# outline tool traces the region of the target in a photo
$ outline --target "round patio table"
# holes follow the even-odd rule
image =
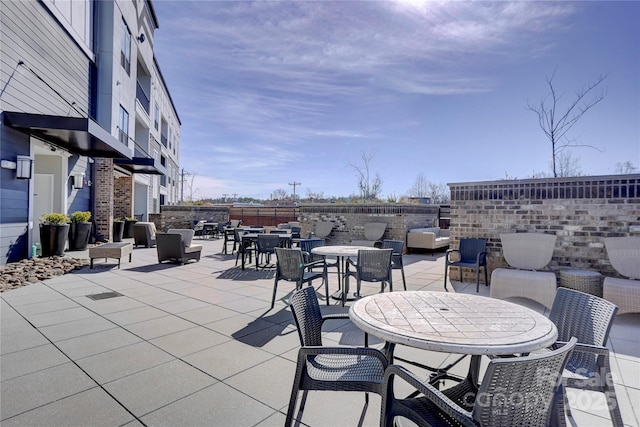
[[[431,351],[471,355],[471,361],[467,377],[451,392],[462,396],[466,391],[477,391],[481,355],[510,355],[529,352],[547,347],[556,342],[558,333],[556,326],[546,317],[528,308],[507,301],[474,295],[452,293],[446,292],[407,291],[377,294],[360,299],[350,307],[349,316],[353,323],[362,330],[391,344],[389,351],[393,359],[393,345],[401,344]],[[432,380],[455,377],[447,376],[446,370],[431,368],[415,363],[420,366],[433,370]]]
[[[326,259],[328,257],[337,257],[339,288],[340,290],[332,294],[332,299],[342,300],[342,293],[344,278],[343,276],[345,271],[345,262],[347,258],[353,257],[357,257],[359,249],[365,250],[378,249],[374,247],[349,245],[337,245],[333,246],[322,246],[316,247],[311,250],[311,254],[322,256]],[[355,299],[355,295],[347,295],[347,300],[351,301]]]

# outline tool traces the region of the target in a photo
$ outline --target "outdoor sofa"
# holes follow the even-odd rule
[[[430,227],[426,228],[417,228],[409,230],[407,234],[407,250],[416,249],[427,249],[431,251],[445,247],[448,247],[450,243],[449,229],[442,229],[438,227]]]

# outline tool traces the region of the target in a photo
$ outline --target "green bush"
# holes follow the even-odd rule
[[[66,224],[70,222],[69,218],[66,214],[60,213],[50,213],[48,214],[43,214],[39,219],[42,224],[47,225],[53,225]]]
[[[91,212],[89,211],[76,211],[71,214],[71,220],[72,222],[81,223],[88,223],[91,218]]]

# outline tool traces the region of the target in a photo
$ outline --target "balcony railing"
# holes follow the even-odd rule
[[[118,129],[118,133],[120,142],[126,145],[128,145],[128,134],[122,130],[120,129]]]
[[[147,96],[139,82],[137,82],[136,95],[137,100],[138,100],[144,109],[147,113],[148,115],[150,112],[150,101],[148,96]]]
[[[167,135],[166,137],[163,133],[161,136],[161,141],[162,143],[166,148],[168,145]]]

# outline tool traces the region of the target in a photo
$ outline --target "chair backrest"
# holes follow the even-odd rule
[[[247,232],[247,230],[243,228],[234,228],[234,238],[236,242],[241,242],[241,236]]]
[[[559,286],[548,318],[558,327],[558,341],[567,341],[572,337],[576,337],[579,343],[598,346],[605,346],[618,309],[616,305],[599,297]],[[597,362],[595,353],[575,352],[569,358],[568,365],[583,367],[593,373]]]
[[[322,346],[322,316],[314,286],[308,286],[293,293],[290,300],[290,306],[298,332],[301,346]]]
[[[199,220],[194,226],[193,230],[196,231],[200,231],[204,229],[204,225],[206,222],[206,220]]]
[[[290,231],[291,230],[281,229],[273,229],[268,233],[273,234],[288,234]]]
[[[486,239],[478,238],[461,238],[459,245],[460,257],[460,261],[465,262],[476,262],[478,254],[486,251],[486,246],[487,242]]]
[[[543,427],[549,425],[550,414],[554,397],[561,381],[561,375],[569,354],[576,344],[576,339],[572,338],[565,346],[553,351],[526,357],[498,358],[490,361],[478,391],[472,413],[473,419],[483,426],[538,426]]]
[[[275,248],[279,246],[279,236],[276,234],[266,234],[262,233],[257,236],[257,246],[258,252],[265,253],[274,253]]]
[[[387,225],[386,223],[370,222],[372,223],[365,223],[364,228],[364,235],[366,240],[376,241],[381,239],[386,229]]]
[[[324,257],[320,255],[315,255],[311,253],[312,249],[317,247],[326,246],[326,241],[323,239],[304,239],[299,241],[299,247],[303,253],[308,254],[308,260],[313,260],[311,261],[320,260],[324,258]]]
[[[386,249],[390,248],[393,249],[393,253],[394,255],[401,254],[403,253],[404,241],[398,240],[392,240],[386,239],[382,241],[382,249]]]
[[[640,237],[634,237],[628,236],[626,237],[613,237],[604,239],[607,252],[610,261],[614,269],[623,276],[633,279],[640,280]]]
[[[328,237],[331,233],[333,229],[334,225],[334,223],[330,221],[318,221],[315,225],[315,236],[320,238],[324,238]]]
[[[230,220],[229,223],[229,227],[239,227],[241,223],[241,220]]]
[[[277,271],[276,274],[278,278],[290,281],[298,282],[302,280],[304,273],[304,263],[302,251],[298,248],[291,249],[289,248],[281,248],[277,247],[275,251],[277,259],[276,267]]]
[[[191,245],[193,237],[195,233],[195,230],[189,229],[168,229],[167,232],[169,234],[179,234],[182,236],[183,242],[185,247],[189,247]]]
[[[538,270],[545,267],[551,260],[557,239],[556,235],[537,233],[504,233],[500,235],[504,256],[508,264],[515,268],[529,270]]]
[[[391,260],[393,252],[392,248],[386,249],[362,249],[358,250],[357,270],[359,279],[365,281],[388,281],[391,274]]]

